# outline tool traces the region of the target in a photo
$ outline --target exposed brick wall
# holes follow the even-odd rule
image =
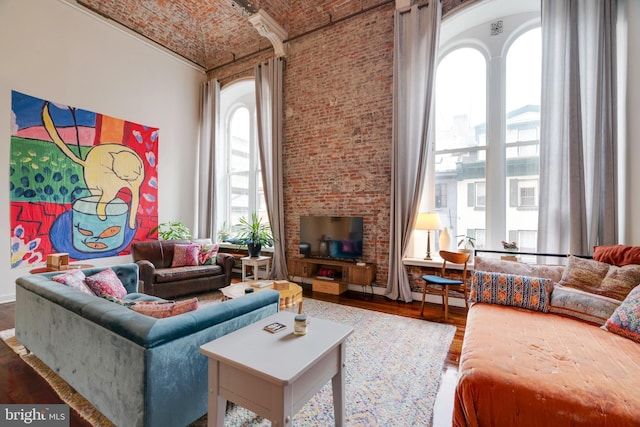
[[[291,42],[289,46],[285,76],[285,148],[284,187],[288,257],[298,254],[299,234],[299,216],[306,215],[363,216],[365,221],[363,258],[377,264],[377,281],[386,283],[388,265],[392,116],[393,4],[360,15]]]
[[[294,37],[287,45],[287,57],[284,78],[285,123],[284,166],[284,207],[287,257],[298,256],[299,232],[299,217],[305,215],[363,216],[365,220],[363,259],[377,264],[377,284],[386,285],[388,274],[392,137],[393,23],[394,2],[368,1],[363,10],[376,4],[380,6],[330,25],[326,21],[318,20],[319,30]],[[209,76],[218,78],[223,85],[244,76],[253,75],[253,65],[270,57],[272,52],[262,53],[213,71]],[[422,269],[410,267],[411,287],[421,288]],[[443,4],[461,4],[461,1],[445,0]],[[301,31],[292,26],[294,32]]]

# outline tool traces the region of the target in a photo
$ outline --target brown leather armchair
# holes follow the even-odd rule
[[[193,243],[206,244],[211,243],[211,239],[191,239],[187,240],[157,240],[131,243],[131,252],[133,259],[139,266],[139,279],[143,282],[141,292],[163,298],[174,298],[180,296],[212,291],[230,285],[234,263],[234,256],[224,253],[217,253],[216,264],[192,266],[171,267],[174,253],[175,244],[186,244]]]

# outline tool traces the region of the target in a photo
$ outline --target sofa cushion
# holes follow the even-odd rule
[[[559,282],[566,267],[561,265],[530,264],[522,262],[518,262],[475,256],[474,259],[474,271],[496,272],[549,279],[555,282]]]
[[[165,318],[185,313],[196,310],[198,307],[198,301],[196,297],[180,301],[153,301],[137,302],[129,308],[139,313],[156,318]]]
[[[585,321],[598,326],[602,326],[615,310],[622,303],[618,300],[603,296],[556,284],[552,292],[549,312]]]
[[[616,245],[612,245],[608,246],[595,246],[593,256],[594,260],[618,266],[622,266],[632,264],[640,264],[640,246]]]
[[[86,277],[85,281],[88,287],[93,291],[95,295],[102,297],[104,295],[110,295],[117,298],[123,298],[127,293],[127,291],[114,271],[110,268],[105,268],[104,270],[91,276]]]
[[[185,280],[223,274],[221,265],[204,265],[202,266],[190,266],[162,269],[156,269],[155,279],[156,283],[164,283],[182,280]]]
[[[634,287],[640,283],[640,265],[628,265],[619,267],[593,260],[570,256],[569,261],[559,284],[590,293],[601,295],[622,301]]]
[[[201,246],[197,244],[191,243],[193,244],[182,245],[184,244],[176,244],[174,248],[174,253],[172,261],[171,267],[194,266],[198,266],[198,258]]]
[[[481,302],[485,303],[519,307],[537,311],[548,312],[549,306],[550,295],[553,284],[552,280],[548,279],[517,275],[492,272],[476,271],[472,277],[472,283],[469,298],[469,302]]]
[[[199,265],[211,265],[216,263],[216,258],[220,245],[216,243],[217,244],[206,244],[201,247],[198,258]]]
[[[603,328],[613,333],[630,339],[636,342],[640,343],[640,286],[636,286],[628,295],[619,307],[615,310],[611,316],[606,322]]]
[[[86,285],[85,280],[86,277],[82,270],[73,270],[65,273],[53,276],[52,280],[78,290],[84,293],[91,295],[95,295],[91,289]]]

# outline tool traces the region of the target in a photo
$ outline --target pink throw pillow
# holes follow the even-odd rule
[[[194,266],[198,266],[198,258],[200,251],[200,245],[194,243],[185,245],[181,244],[176,244],[174,247],[174,254],[171,267]]]
[[[69,272],[53,276],[52,280],[65,285],[73,288],[87,294],[96,296],[87,286],[85,282],[86,275],[80,270],[74,270]]]
[[[86,277],[85,281],[88,287],[97,295],[101,297],[105,295],[109,295],[118,298],[124,297],[127,293],[127,291],[115,272],[111,268],[107,268],[94,275]]]

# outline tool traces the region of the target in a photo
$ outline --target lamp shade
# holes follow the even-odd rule
[[[420,213],[417,220],[416,227],[414,227],[418,230],[438,230],[442,229],[442,226],[440,220],[439,214],[430,212],[426,213]]]

